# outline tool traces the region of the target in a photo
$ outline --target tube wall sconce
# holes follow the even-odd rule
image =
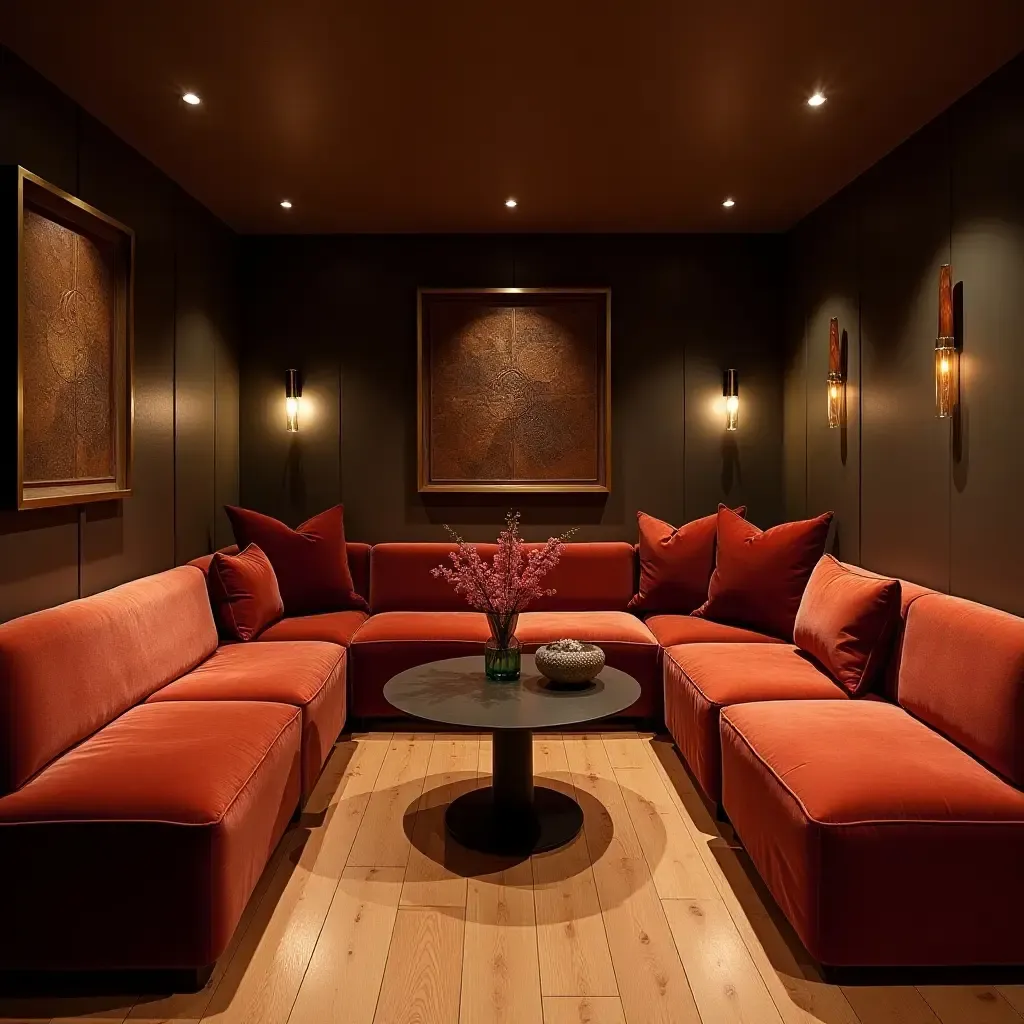
[[[297,371],[289,368],[286,372],[286,428],[288,432],[299,432],[299,410],[301,395],[301,389],[299,385]]]
[[[830,321],[829,330],[829,369],[827,379],[827,409],[828,427],[831,429],[843,427],[845,404],[845,382],[843,372],[842,350],[838,318],[833,317]]]
[[[738,384],[738,374],[736,369],[729,369],[724,372],[723,383],[723,392],[726,402],[726,431],[736,431],[738,424],[739,403]]]
[[[956,346],[953,317],[953,296],[950,264],[940,267],[939,298],[939,325],[938,336],[935,342],[935,397],[936,417],[949,418],[955,414],[959,398],[959,354]]]

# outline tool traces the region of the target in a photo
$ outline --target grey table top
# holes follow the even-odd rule
[[[632,705],[641,696],[640,686],[632,676],[620,670],[606,666],[589,685],[581,689],[550,689],[536,668],[533,654],[522,654],[521,680],[514,682],[492,682],[485,677],[483,656],[465,657],[432,662],[411,668],[396,675],[385,685],[383,693],[388,702],[403,712],[428,721],[484,729],[532,729],[584,723],[614,714]]]

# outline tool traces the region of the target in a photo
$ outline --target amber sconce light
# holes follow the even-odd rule
[[[725,398],[726,410],[726,431],[737,431],[739,409],[738,374],[735,369],[729,369],[724,372],[723,383],[723,394]]]
[[[939,294],[939,328],[934,350],[935,368],[935,397],[936,417],[949,418],[955,415],[959,399],[959,355],[954,334],[953,295],[950,265],[943,265],[940,269]]]
[[[830,429],[839,428],[845,425],[845,378],[843,368],[843,355],[838,318],[833,317],[830,321],[829,330],[829,369],[827,379],[827,411],[828,425]]]
[[[289,368],[286,372],[286,430],[292,434],[299,431],[299,414],[301,398],[301,390],[297,371]]]

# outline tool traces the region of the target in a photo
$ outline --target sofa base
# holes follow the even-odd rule
[[[203,968],[148,969],[105,971],[60,971],[30,970],[0,971],[0,997],[39,998],[83,996],[111,996],[192,993],[202,990],[212,975],[215,965],[211,964]]]
[[[907,967],[838,967],[820,964],[819,969],[827,984],[857,987],[892,986],[916,986],[945,985],[990,987],[1000,985],[1024,985],[1024,965],[1017,966],[995,965],[991,966]]]

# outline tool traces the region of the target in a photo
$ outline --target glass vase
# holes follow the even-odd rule
[[[493,638],[489,639],[485,646],[484,656],[486,677],[491,681],[500,682],[511,682],[519,680],[521,665],[521,648],[518,639],[513,636],[509,640],[506,646],[499,646],[497,641]]]

